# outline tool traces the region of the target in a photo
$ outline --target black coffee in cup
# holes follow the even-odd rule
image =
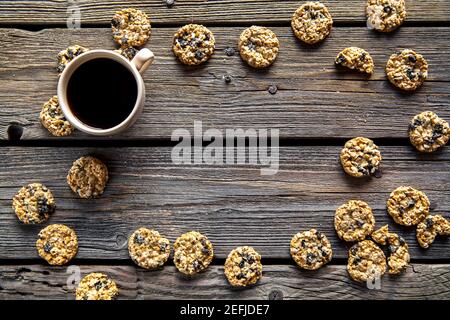
[[[125,66],[118,62],[111,59],[103,58],[95,58],[84,63],[76,69],[68,81],[67,90],[67,101],[70,109],[74,116],[83,123],[94,128],[105,129],[113,128],[123,122],[130,114],[133,110],[137,101],[138,89],[136,80],[134,76]]]

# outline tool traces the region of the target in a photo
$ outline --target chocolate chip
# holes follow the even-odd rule
[[[378,168],[376,168],[373,174],[374,177],[377,178],[381,178],[382,176],[382,170]]]
[[[236,277],[236,279],[240,280],[241,279],[246,279],[246,277],[243,273],[239,273]]]
[[[231,83],[232,79],[231,76],[227,75],[224,76],[224,81],[227,83]]]
[[[167,248],[167,243],[164,242],[159,244],[160,250],[160,251],[165,252]]]
[[[123,38],[122,36],[121,43],[122,44],[127,44],[128,42],[128,38],[124,36]]]
[[[193,266],[195,270],[200,270],[202,268],[202,264],[197,260],[196,260],[192,263],[192,267]]]
[[[313,20],[317,19],[317,13],[313,11],[311,11],[310,14],[310,18]]]
[[[384,6],[383,10],[385,13],[390,14],[392,11],[392,7],[391,7],[387,5],[385,6]]]
[[[250,51],[255,51],[256,49],[256,45],[254,43],[250,42],[246,45],[247,47]]]
[[[195,53],[195,57],[198,61],[199,60],[203,59],[204,55],[204,53],[199,50],[198,49]]]
[[[270,85],[268,88],[268,92],[273,95],[277,93],[278,89],[276,85]]]
[[[409,61],[413,63],[416,63],[417,61],[416,57],[413,55],[409,55],[408,58]]]
[[[388,250],[390,254],[391,254],[395,253],[398,249],[399,247],[394,245],[390,245],[389,247],[388,245]]]
[[[412,69],[408,69],[406,72],[407,75],[410,80],[413,80],[415,78],[415,74]]]
[[[365,222],[359,219],[357,219],[355,220],[358,227],[361,228],[364,226]]]
[[[301,242],[301,246],[302,248],[306,248],[306,241],[303,239]]]
[[[240,269],[244,268],[245,264],[245,261],[242,259],[239,264],[239,268],[242,268]]]
[[[115,17],[115,19],[114,17],[111,21],[111,25],[116,28],[118,28],[120,25],[120,19],[119,19]]]
[[[49,243],[45,243],[44,248],[44,252],[49,253],[51,252],[52,247]]]
[[[185,48],[186,47],[188,43],[185,39],[181,38],[178,38],[177,41],[179,45],[183,48]]]
[[[135,235],[134,239],[134,243],[140,245],[144,243],[145,241],[144,237],[140,234],[139,233]]]
[[[405,246],[406,242],[404,238],[403,237],[399,237],[399,244],[403,246],[404,244]]]
[[[360,56],[360,61],[364,61],[366,57],[366,53],[364,51]]]
[[[307,255],[306,260],[307,264],[312,264],[316,259],[316,255],[312,253],[307,253]]]
[[[235,49],[232,47],[227,47],[225,50],[225,54],[228,56],[233,56],[235,53]]]
[[[431,229],[434,225],[435,224],[433,219],[431,218],[427,218],[425,222],[426,222],[426,227],[427,229]]]
[[[340,54],[336,60],[336,64],[341,64],[345,62],[346,60],[345,56],[341,54]]]
[[[362,260],[360,257],[356,256],[353,261],[354,266],[355,265],[359,264]]]
[[[98,281],[97,281],[94,286],[96,287],[94,288],[98,291],[102,289],[103,287],[104,286],[102,282]]]

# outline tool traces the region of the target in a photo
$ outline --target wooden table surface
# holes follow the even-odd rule
[[[75,229],[79,239],[79,254],[70,264],[80,267],[82,275],[92,271],[107,272],[117,281],[123,299],[211,298],[266,299],[450,299],[450,241],[439,237],[429,250],[420,249],[413,230],[396,225],[386,212],[385,203],[391,191],[401,185],[411,185],[424,191],[431,199],[433,211],[450,218],[450,146],[431,155],[419,154],[410,146],[406,131],[410,119],[420,111],[431,110],[450,121],[450,0],[407,0],[408,15],[406,23],[397,31],[390,34],[379,34],[367,29],[364,17],[365,0],[326,0],[335,22],[331,35],[319,46],[305,46],[294,37],[290,28],[290,18],[300,1],[244,0],[179,0],[169,9],[162,0],[45,0],[1,0],[0,5],[0,256],[0,299],[74,299],[74,290],[67,286],[68,267],[50,267],[38,256],[34,244],[41,226],[20,225],[11,208],[11,199],[21,186],[34,181],[41,181],[54,190],[58,208],[47,223],[63,223]],[[69,45],[77,44],[92,48],[114,49],[109,22],[115,10],[127,7],[141,8],[152,17],[152,38],[146,46],[155,52],[156,61],[144,75],[148,96],[142,116],[132,128],[121,135],[106,139],[94,138],[78,132],[67,138],[53,138],[40,124],[39,113],[43,103],[56,93],[57,75],[55,68],[57,53]],[[371,290],[349,278],[346,271],[347,245],[336,237],[333,225],[334,210],[353,197],[367,201],[373,209],[378,227],[386,223],[405,238],[410,247],[411,264],[401,276],[383,276],[380,290]],[[259,166],[174,165],[171,160],[171,132],[178,128],[192,129],[195,120],[203,121],[203,128],[272,128],[280,130],[280,171],[274,176],[261,176]],[[149,272],[136,267],[129,258],[126,245],[127,237],[139,226],[154,227],[173,241],[185,231],[197,230],[207,235],[215,246],[215,259],[207,271],[190,280],[180,275],[171,262],[161,270]],[[271,27],[280,39],[281,49],[276,64],[265,70],[252,70],[237,55],[227,56],[224,51],[227,47],[235,48],[239,34],[246,27],[256,23]],[[217,51],[207,64],[197,67],[183,67],[171,53],[172,35],[179,26],[191,22],[206,24],[216,35]],[[373,138],[383,153],[383,175],[381,179],[359,180],[345,176],[338,161],[339,151],[347,139],[360,135]],[[415,49],[427,58],[430,66],[429,78],[421,89],[411,95],[399,92],[385,79],[384,66],[391,53],[402,48]],[[95,200],[79,200],[66,185],[65,176],[73,161],[84,154],[93,154],[104,160],[110,170],[110,181],[103,196]],[[289,242],[294,233],[313,227],[322,230],[332,242],[334,258],[330,264],[315,272],[300,271],[289,256]],[[229,251],[238,245],[252,245],[263,255],[264,276],[256,286],[242,290],[230,288],[223,274],[223,263]],[[372,78],[334,68],[334,56],[346,46],[361,46],[372,54],[376,68]],[[82,29],[66,29],[67,9],[74,3],[81,9]],[[272,84],[279,90],[273,95],[267,91]],[[223,79],[227,74],[233,79],[228,85]]]

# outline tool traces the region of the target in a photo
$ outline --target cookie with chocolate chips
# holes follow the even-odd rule
[[[372,58],[369,53],[365,50],[357,47],[348,47],[341,51],[337,56],[335,60],[336,65],[345,67],[354,70],[369,74],[372,74],[374,70],[374,63]]]
[[[129,237],[128,244],[128,248],[130,256],[137,265],[143,268],[152,270],[161,267],[165,264],[169,257],[171,249],[169,240],[163,237],[155,230],[144,228],[139,228]]]
[[[78,45],[73,45],[66,48],[66,49],[59,52],[57,58],[58,62],[57,63],[57,71],[60,75],[63,72],[67,64],[71,62],[73,60],[78,56],[88,51],[89,51],[89,49]]]
[[[381,153],[377,145],[370,139],[362,137],[357,137],[348,141],[347,141],[340,153],[340,161],[343,168],[346,173],[354,177],[377,176],[380,174],[380,166],[382,158]]]
[[[53,96],[50,100],[45,103],[40,113],[40,120],[42,124],[52,135],[61,137],[70,135],[75,129],[65,117],[63,113],[59,104],[57,96]]]
[[[75,192],[81,198],[96,198],[102,195],[106,186],[108,179],[108,170],[105,164],[97,158],[90,156],[83,156],[74,162],[67,176],[67,180],[68,184],[74,193]]]
[[[340,206],[336,211],[334,221],[334,227],[340,239],[351,242],[364,240],[367,236],[371,234],[375,225],[375,221],[374,216],[370,207],[366,202],[358,200],[351,200]]]
[[[387,201],[387,211],[397,224],[408,226],[416,225],[423,220],[424,220],[429,213],[430,206],[430,202],[427,196],[423,192],[408,186],[401,186],[393,191],[390,195],[390,197]]]
[[[230,252],[225,262],[224,269],[225,275],[231,285],[241,287],[255,284],[257,282],[262,278],[262,266],[260,254],[251,247],[247,246],[238,247]]]
[[[127,46],[139,47],[144,45],[149,40],[151,33],[151,25],[149,17],[143,11],[131,8],[116,12],[111,21],[112,32],[114,41],[122,47]]]
[[[112,300],[118,297],[119,291],[116,283],[105,274],[101,273],[90,273],[81,280],[76,290],[76,300]]]
[[[244,30],[240,36],[238,46],[240,53],[242,59],[252,67],[257,68],[264,68],[270,66],[275,60],[279,51],[279,41],[274,32],[265,27],[256,26],[252,26]]]
[[[421,55],[409,49],[402,50],[404,51],[393,54],[388,61],[385,70],[389,80],[392,84],[400,89],[407,91],[414,91],[422,85],[428,76],[428,64],[425,58]]]
[[[40,231],[36,243],[36,247],[39,255],[51,265],[64,265],[74,258],[78,250],[78,243],[76,234],[74,230],[64,225],[58,224],[54,224],[48,226]]]
[[[333,23],[332,17],[325,5],[319,2],[307,2],[298,8],[293,15],[291,22],[292,29],[297,38],[308,44],[313,44],[322,41],[328,36],[331,31]]]
[[[405,0],[368,0],[366,7],[367,25],[370,29],[374,29],[381,32],[390,32],[398,28],[404,21],[406,17],[406,11]]]
[[[301,268],[309,270],[316,270],[328,263],[332,257],[332,250],[330,242],[324,234],[314,229],[307,231],[298,233],[291,239],[290,250],[291,255],[294,260]]]
[[[23,187],[19,191],[13,198],[12,206],[19,220],[25,224],[39,224],[48,220],[50,216],[55,210],[56,206],[54,198],[51,190],[41,183],[33,183]]]
[[[434,113],[430,111],[426,111],[417,115],[412,119],[408,129],[410,140],[413,146],[419,151],[428,153],[433,152],[444,146],[448,143],[450,135],[450,128],[448,122],[440,118]]]
[[[205,62],[213,55],[215,48],[215,39],[213,33],[207,28],[202,25],[194,24],[188,24],[179,29],[174,36],[172,49],[175,55],[183,64],[190,65],[198,65]]]
[[[359,242],[352,246],[349,251],[347,270],[351,278],[356,281],[365,282],[369,280],[373,280],[385,274],[386,270],[386,258],[384,253],[372,240],[365,240],[360,242]]]
[[[180,236],[174,243],[174,255],[173,259],[176,267],[181,273],[191,276],[203,271],[208,267],[212,260],[214,255],[213,246],[207,237],[196,231],[191,231]]]
[[[437,235],[444,236],[450,236],[450,221],[446,219],[441,215],[432,215],[434,216],[429,216],[417,225],[416,233],[416,237],[421,247],[427,249],[433,243]]]

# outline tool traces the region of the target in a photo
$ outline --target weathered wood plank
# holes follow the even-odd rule
[[[432,110],[450,120],[450,111],[447,107],[450,100],[450,53],[449,28],[404,28],[391,35],[375,34],[363,28],[335,28],[330,38],[318,48],[304,47],[293,37],[288,27],[276,27],[275,31],[280,37],[282,45],[278,61],[269,69],[262,71],[255,71],[245,65],[237,54],[232,57],[225,56],[224,49],[229,46],[234,47],[242,28],[212,28],[217,38],[217,52],[206,65],[196,68],[187,68],[178,63],[171,52],[171,38],[175,29],[155,29],[149,46],[156,54],[156,62],[145,75],[147,90],[147,102],[142,116],[134,126],[118,138],[169,138],[175,128],[192,126],[194,120],[202,120],[204,127],[221,129],[233,127],[250,128],[260,127],[280,129],[281,137],[303,137],[307,138],[348,137],[364,133],[370,136],[392,138],[406,137],[406,128],[412,116],[426,109]],[[55,29],[33,32],[8,29],[1,29],[0,34],[2,40],[0,66],[0,138],[8,138],[7,129],[10,124],[19,124],[24,127],[22,139],[35,139],[50,138],[49,133],[41,127],[38,117],[42,103],[56,92],[57,75],[55,71],[55,57],[59,50],[76,43],[92,48],[113,48],[110,31],[106,29],[91,29],[73,30]],[[413,94],[402,94],[385,81],[384,66],[390,54],[397,49],[413,46],[415,50],[425,55],[430,65],[430,78],[420,90]],[[334,57],[340,50],[350,44],[366,48],[374,57],[376,64],[375,74],[369,79],[360,74],[338,70],[334,67]],[[275,95],[270,95],[266,89],[271,85],[277,85],[279,89]],[[232,82],[227,85],[223,79],[226,74],[232,76]],[[78,138],[87,136],[77,132],[73,137]]]
[[[294,11],[300,5],[300,1],[248,0],[222,0],[206,1],[202,0],[176,1],[174,7],[168,8],[163,0],[124,0],[120,1],[100,0],[76,0],[64,1],[50,0],[46,1],[32,0],[2,0],[0,4],[0,23],[29,24],[45,25],[49,23],[56,24],[65,24],[72,10],[68,8],[79,8],[81,12],[81,20],[83,24],[108,24],[114,11],[128,7],[132,7],[144,10],[149,14],[154,24],[162,25],[175,23],[179,24],[191,22],[210,24],[255,23],[285,23],[289,22]],[[450,22],[450,3],[445,0],[407,0],[407,23],[416,22]],[[365,0],[355,0],[328,0],[324,2],[329,8],[336,22],[365,22]]]
[[[79,237],[80,248],[77,259],[129,259],[126,247],[127,237],[139,226],[155,227],[173,242],[182,233],[194,229],[205,233],[215,245],[216,258],[225,258],[231,249],[240,245],[253,245],[266,258],[289,258],[289,245],[291,237],[298,231],[316,227],[328,236],[332,244],[335,258],[345,258],[349,246],[338,239],[333,228],[334,210],[345,201],[356,198],[367,201],[373,208],[378,226],[388,223],[405,238],[410,246],[412,259],[450,259],[450,240],[441,237],[427,250],[421,249],[416,242],[414,229],[406,229],[394,224],[386,212],[385,205],[391,191],[401,185],[412,185],[426,192],[435,208],[433,212],[450,217],[450,148],[433,155],[419,155],[410,147],[395,147],[381,146],[384,161],[384,173],[382,179],[359,180],[347,177],[338,164],[339,147],[312,147],[302,146],[280,148],[280,170],[275,176],[260,176],[260,167],[245,165],[236,166],[178,165],[171,164],[171,148],[60,148],[8,147],[0,148],[0,259],[30,259],[39,258],[33,244],[41,227],[20,225],[11,208],[11,199],[21,186],[34,181],[41,181],[53,190],[57,201],[57,210],[49,223],[64,223],[75,228]],[[103,197],[95,200],[77,199],[67,186],[65,177],[73,161],[83,154],[94,154],[106,162],[110,170],[110,181]]]
[[[265,300],[277,298],[286,300],[333,299],[343,300],[370,299],[392,299],[396,300],[419,299],[450,299],[448,284],[450,280],[450,265],[434,265],[412,264],[402,276],[384,276],[381,280],[381,288],[377,290],[368,290],[365,284],[356,283],[349,278],[345,266],[330,265],[316,271],[301,271],[297,267],[288,265],[263,265],[263,279],[256,286],[242,290],[233,289],[224,277],[222,266],[210,266],[206,272],[187,280],[172,266],[166,266],[161,270],[150,272],[131,266],[80,266],[81,277],[90,272],[103,272],[108,274],[116,281],[119,288],[119,299],[258,299]],[[75,288],[67,288],[68,273],[66,267],[51,267],[36,265],[24,266],[0,266],[0,299],[50,299],[73,300]]]

